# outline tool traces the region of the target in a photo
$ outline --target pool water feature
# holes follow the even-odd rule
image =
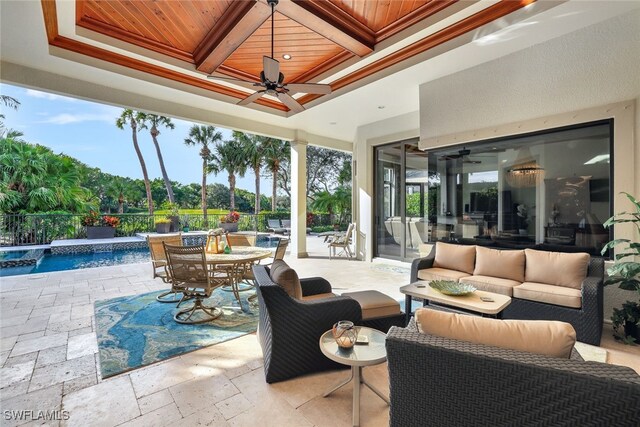
[[[0,277],[28,274],[32,274],[99,267],[138,263],[150,262],[150,256],[148,248],[140,248],[138,249],[128,249],[108,251],[102,251],[90,253],[82,253],[58,255],[51,254],[49,251],[45,251],[43,256],[33,265],[28,265],[12,267],[0,268]],[[279,238],[268,236],[259,236],[256,245],[260,247],[268,247],[272,248],[277,246]],[[18,259],[24,256],[27,251],[2,251],[0,254],[3,260],[14,259]]]

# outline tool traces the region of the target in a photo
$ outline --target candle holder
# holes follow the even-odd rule
[[[349,321],[340,321],[333,325],[332,332],[333,336],[338,346],[342,349],[352,349],[357,339],[358,332],[353,322]]]

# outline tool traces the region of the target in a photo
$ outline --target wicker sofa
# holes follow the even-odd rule
[[[587,426],[637,426],[640,419],[640,377],[631,368],[583,361],[575,351],[570,359],[562,359],[443,338],[419,333],[411,321],[407,328],[391,327],[386,342],[390,387],[390,425],[406,427],[429,425],[434,426]]]
[[[574,254],[526,250],[499,250],[473,246],[454,245],[438,242],[427,257],[417,259],[413,261],[411,271],[411,283],[420,280],[447,279],[471,284],[482,290],[500,293],[511,296],[512,302],[501,315],[506,319],[555,320],[568,322],[575,328],[578,341],[599,346],[603,324],[603,291],[604,259],[591,257],[587,254]],[[583,272],[573,274],[573,284],[568,285],[561,280],[569,280],[563,264],[566,258],[566,265],[583,263]],[[506,260],[490,263],[484,262],[484,275],[479,275],[480,255]],[[533,276],[531,259],[536,260],[538,270],[535,274],[546,279],[530,280],[529,276]],[[477,251],[478,258],[463,260],[470,251]],[[544,263],[545,254],[554,257],[547,267]],[[462,257],[455,255],[457,250],[464,251]],[[520,256],[515,264],[510,259]],[[451,263],[448,268],[442,268],[447,262]],[[559,295],[542,292],[549,290]],[[443,260],[444,251],[449,255]],[[552,283],[557,277],[560,283]],[[442,252],[438,258],[438,247]],[[579,280],[574,277],[578,274]]]

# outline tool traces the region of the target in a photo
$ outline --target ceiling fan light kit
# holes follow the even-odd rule
[[[265,95],[273,96],[295,113],[303,112],[306,109],[289,93],[326,94],[331,94],[331,87],[327,84],[303,83],[284,83],[285,78],[284,74],[280,72],[280,63],[274,57],[274,21],[275,7],[278,3],[278,0],[267,0],[267,4],[271,7],[271,56],[263,56],[263,69],[260,75],[260,84],[252,81],[208,75],[209,78],[225,80],[245,86],[250,85],[250,86],[262,88],[238,102],[237,105],[249,105]],[[291,59],[290,55],[286,54],[282,56],[286,60]]]

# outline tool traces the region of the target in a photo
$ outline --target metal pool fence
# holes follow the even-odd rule
[[[13,246],[49,244],[52,240],[69,239],[81,239],[86,238],[86,228],[82,224],[82,218],[86,215],[70,214],[0,214],[0,246]],[[106,214],[120,218],[120,224],[116,229],[116,237],[133,236],[137,233],[150,232],[155,232],[155,220],[167,218],[167,215],[129,214]],[[238,223],[238,231],[255,231],[262,232],[267,231],[267,219],[289,219],[291,215],[287,212],[270,213],[261,214],[241,214]],[[191,231],[200,231],[218,227],[220,216],[213,214],[208,215],[206,225],[202,214],[180,214],[180,230],[186,223]],[[308,227],[327,226],[332,224],[332,215],[326,214],[313,214],[308,220]]]

